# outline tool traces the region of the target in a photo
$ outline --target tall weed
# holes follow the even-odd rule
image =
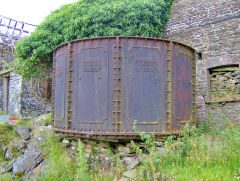
[[[51,181],[55,180],[56,181],[70,181],[75,180],[75,172],[76,174],[75,165],[75,161],[69,157],[69,156],[66,150],[60,143],[60,138],[57,136],[53,136],[47,140],[47,145],[49,149],[49,154],[47,155],[48,161],[48,167],[46,171],[46,175],[42,176],[43,177],[42,180]]]
[[[77,167],[76,174],[76,180],[83,181],[90,181],[89,168],[88,164],[87,163],[86,156],[84,151],[83,146],[80,140],[78,142],[78,152],[76,166]]]

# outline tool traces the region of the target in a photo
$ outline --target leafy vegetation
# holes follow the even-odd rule
[[[5,122],[0,122],[0,141],[1,145],[6,145],[10,142],[8,141],[11,141],[17,137],[18,137],[17,132],[16,134],[15,130],[13,130],[11,126],[10,126]]]
[[[132,141],[132,146],[141,159],[141,164],[137,168],[137,176],[136,180],[174,180],[178,181],[193,180],[221,180],[225,181],[232,180],[240,180],[240,161],[239,157],[240,153],[240,126],[230,122],[223,116],[225,122],[223,129],[218,129],[213,122],[206,124],[201,124],[198,128],[187,125],[179,137],[172,136],[168,137],[165,142],[165,151],[161,154],[159,154],[159,148],[155,146],[155,141],[153,135],[147,135],[142,132],[139,133],[146,146],[144,148],[140,147],[136,143]],[[95,169],[89,168],[91,167],[87,161],[83,146],[80,140],[78,145],[76,159],[72,159],[69,155],[66,148],[61,143],[61,135],[54,134],[47,139],[43,148],[48,148],[49,150],[46,156],[48,164],[43,173],[40,180],[86,180],[84,181],[93,180],[113,180],[117,176],[121,176],[124,170],[124,167],[117,156],[111,156],[116,159],[116,164],[111,168],[106,170],[102,170],[100,165]],[[1,141],[7,144],[9,139],[13,139],[18,136],[6,123],[0,125]],[[10,175],[6,175],[0,179],[11,180]]]
[[[67,151],[60,143],[59,137],[55,135],[54,135],[48,139],[47,142],[47,146],[49,149],[49,154],[46,156],[49,158],[49,162],[48,167],[45,174],[47,175],[43,176],[41,180],[47,180],[45,181],[56,180],[74,180],[76,171],[75,165],[75,161],[69,157]]]
[[[26,77],[38,76],[51,64],[52,58],[52,53],[55,47],[60,44],[77,39],[104,36],[122,35],[131,36],[151,36],[155,37],[161,35],[168,20],[171,7],[174,0],[134,0],[136,1],[128,0],[79,0],[78,2],[71,4],[62,6],[61,8],[51,13],[37,28],[31,35],[23,40],[16,43],[15,52],[17,59],[15,68],[17,72]]]
[[[235,124],[229,123],[225,124],[226,129],[216,129],[216,127],[211,124],[205,125],[201,124],[198,128],[186,126],[184,130],[178,138],[171,136],[166,141],[167,152],[163,155],[160,155],[154,148],[150,153],[143,161],[143,165],[137,169],[139,174],[137,180],[175,180],[179,181],[192,180],[240,180],[240,162],[239,158],[240,150],[240,127]]]
[[[132,141],[133,147],[138,155],[142,158],[141,163],[137,168],[137,176],[136,180],[175,180],[179,181],[192,180],[240,180],[240,162],[239,158],[240,152],[240,127],[226,121],[224,129],[218,129],[212,123],[206,124],[201,124],[198,128],[187,125],[179,137],[170,136],[165,140],[166,152],[159,155],[159,151],[154,143],[154,137],[152,136],[145,135],[141,132],[140,134],[146,145],[143,149]],[[101,169],[90,170],[89,165],[86,159],[81,142],[79,140],[77,160],[73,160],[68,157],[66,151],[55,137],[50,145],[50,162],[49,169],[43,179],[44,180],[113,180],[117,175],[119,176],[124,171],[124,167],[119,163],[109,170],[102,171]],[[147,151],[149,154],[142,154]]]
[[[83,146],[80,139],[78,143],[77,154],[77,155],[76,159],[72,159],[68,154],[67,149],[60,143],[61,136],[57,135],[54,135],[48,139],[46,145],[44,145],[44,147],[48,147],[49,151],[47,156],[49,160],[49,163],[46,169],[45,174],[41,176],[41,180],[49,181],[51,180],[56,181],[60,180],[73,181],[73,180],[80,181],[96,181],[94,180],[103,181],[112,181],[115,177],[116,173],[118,173],[118,167],[114,168],[113,170],[109,170],[105,172],[101,170],[100,165],[98,168],[100,169],[90,170],[89,168],[90,166],[85,156],[85,151],[84,153]]]

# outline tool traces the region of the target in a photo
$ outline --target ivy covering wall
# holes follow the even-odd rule
[[[174,0],[95,0],[79,0],[78,2],[71,4],[62,6],[61,8],[51,13],[37,28],[30,36],[16,43],[15,52],[17,58],[15,68],[18,73],[25,77],[32,77],[41,75],[41,74],[47,66],[51,66],[52,58],[52,53],[55,47],[61,44],[72,40],[86,38],[104,36],[113,36],[117,35],[134,36],[145,36],[156,37],[161,36],[168,20],[170,11]]]

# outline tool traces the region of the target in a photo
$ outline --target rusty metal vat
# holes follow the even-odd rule
[[[100,138],[131,139],[137,137],[139,131],[160,136],[164,136],[179,133],[186,124],[186,123],[195,124],[195,73],[196,61],[195,50],[188,46],[177,42],[155,38],[139,37],[105,37],[77,40],[62,45],[56,48],[54,52],[53,69],[53,115],[55,131],[83,137]]]

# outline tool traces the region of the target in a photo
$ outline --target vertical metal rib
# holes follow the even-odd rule
[[[195,125],[196,125],[196,58],[197,56],[196,51],[194,51],[192,61],[192,98],[193,96],[192,104],[192,124]]]
[[[68,104],[67,109],[67,114],[66,129],[69,129],[70,128],[70,124],[72,121],[72,98],[73,84],[72,86],[73,80],[73,65],[72,67],[73,63],[72,52],[73,52],[72,48],[72,44],[70,43],[68,43],[68,59],[69,63],[68,61],[69,66],[68,71],[68,95],[67,99],[68,101],[67,106]]]
[[[114,64],[113,68],[114,70],[114,75],[113,79],[114,81],[113,96],[114,94],[113,101],[113,117],[114,131],[117,132],[119,131],[121,122],[121,113],[120,106],[121,102],[120,98],[121,90],[121,64],[120,47],[120,42],[119,37],[116,37],[116,42],[114,46],[114,56],[113,54]]]
[[[166,124],[166,132],[171,133],[172,131],[172,99],[172,67],[172,41],[170,41],[167,45],[167,94],[167,107]]]
[[[53,59],[52,74],[52,113],[54,124],[55,126],[55,121],[56,119],[54,109],[55,109],[54,105],[55,107],[55,78],[56,74],[55,76],[56,64],[56,50],[53,54]]]

